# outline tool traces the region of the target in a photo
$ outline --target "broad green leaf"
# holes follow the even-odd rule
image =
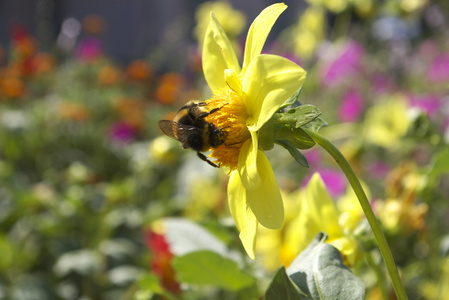
[[[276,300],[280,299],[291,300],[300,300],[306,298],[302,297],[298,288],[291,280],[286,273],[285,266],[279,268],[265,293],[265,300]]]
[[[284,113],[279,113],[275,114],[275,121],[276,125],[284,124],[288,124],[294,128],[298,128],[304,125],[309,123],[321,115],[321,113],[319,109],[312,105],[302,105],[291,109]]]
[[[276,143],[288,150],[290,154],[298,163],[304,167],[308,168],[309,167],[308,162],[305,156],[296,148],[288,141],[284,140],[277,140]]]
[[[287,273],[296,285],[309,296],[305,299],[330,299],[341,300],[364,299],[365,291],[365,287],[362,281],[354,275],[343,263],[342,257],[339,251],[331,245],[323,242],[327,239],[327,235],[323,233],[319,233],[309,245],[292,263],[288,269]]]
[[[183,283],[214,286],[233,291],[237,291],[254,284],[255,279],[238,268],[237,263],[229,259],[223,257],[216,253],[211,251],[204,250],[189,253],[183,256],[175,257],[173,261],[173,266],[176,272],[178,280]]]
[[[315,142],[305,131],[300,128],[292,128],[288,126],[284,126],[282,127],[277,129],[275,135],[276,139],[279,140],[287,140],[295,147],[299,149],[308,149],[314,146]]]

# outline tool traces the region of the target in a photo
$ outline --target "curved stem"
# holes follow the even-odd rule
[[[391,252],[387,242],[378,222],[373,212],[369,202],[359,181],[354,172],[347,161],[338,149],[333,144],[320,134],[314,131],[303,128],[312,139],[329,153],[337,162],[349,181],[360,203],[376,239],[379,249],[384,260],[398,299],[403,300],[407,299],[407,296],[403,287]]]

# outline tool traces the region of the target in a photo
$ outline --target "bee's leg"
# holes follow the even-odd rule
[[[206,162],[210,165],[216,168],[219,168],[219,166],[210,161],[206,156],[199,152],[197,152],[198,157],[202,160]]]
[[[205,112],[198,115],[198,118],[204,118],[218,111],[225,105],[227,104],[227,103],[223,105],[223,106],[215,108],[208,112]]]

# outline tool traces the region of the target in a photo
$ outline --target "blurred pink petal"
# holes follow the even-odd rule
[[[344,96],[341,104],[339,110],[338,117],[341,122],[353,122],[357,121],[364,107],[364,103],[362,97],[358,92],[352,91],[348,91]]]

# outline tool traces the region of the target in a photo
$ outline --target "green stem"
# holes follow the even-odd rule
[[[347,161],[338,149],[329,141],[324,137],[315,131],[314,131],[303,128],[312,139],[329,153],[336,161],[346,176],[356,194],[375,237],[382,256],[384,260],[398,299],[403,300],[408,299],[402,284],[391,252],[387,242],[378,222],[373,212],[369,202],[359,181],[354,172]]]

